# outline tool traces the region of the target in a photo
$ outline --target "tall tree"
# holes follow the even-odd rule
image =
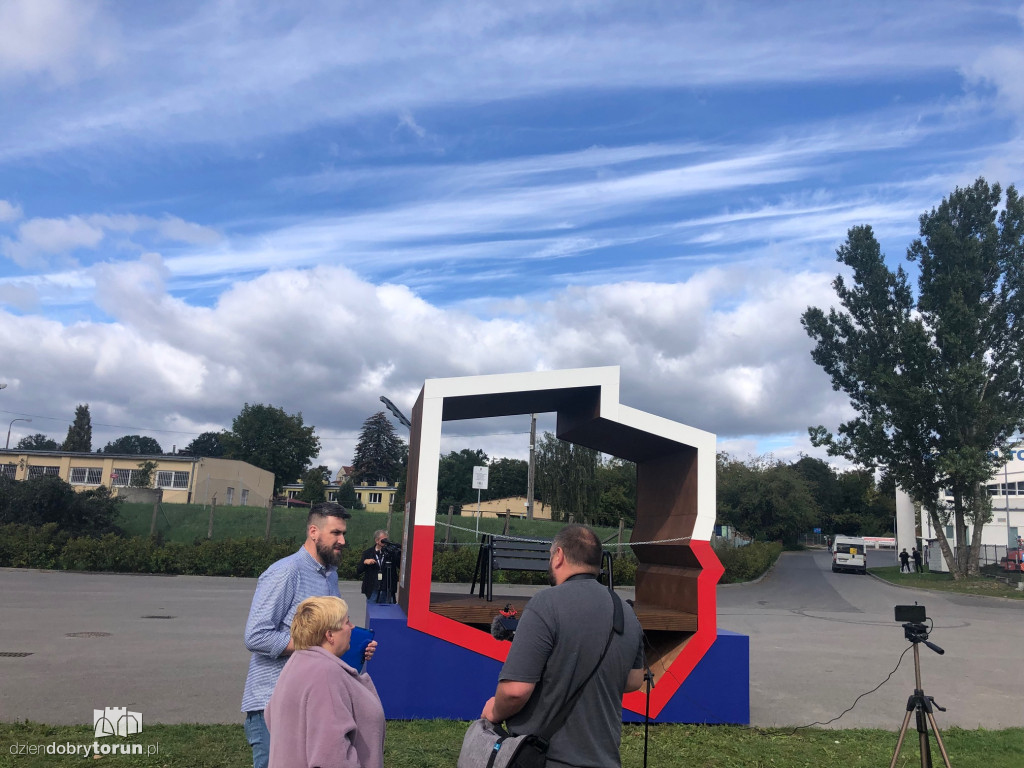
[[[222,440],[223,432],[204,432],[199,435],[190,442],[182,451],[196,457],[209,457],[214,458],[224,456],[225,449]]]
[[[473,467],[488,465],[488,456],[480,449],[473,450],[467,448],[457,452],[453,451],[440,457],[438,476],[438,513],[446,512],[449,505],[460,506],[476,502],[478,492],[472,488]],[[479,498],[483,498],[482,491]]]
[[[92,437],[91,417],[88,404],[79,404],[76,408],[74,420],[69,427],[67,435],[62,446],[62,451],[91,453],[92,447],[91,441]]]
[[[163,453],[161,446],[155,439],[148,436],[136,435],[126,435],[107,443],[101,452],[106,453],[132,455],[158,455]]]
[[[889,270],[870,226],[853,227],[837,253],[838,260],[852,270],[852,287],[839,275],[833,284],[843,309],[808,308],[801,320],[816,345],[811,356],[830,375],[834,389],[847,393],[857,416],[839,427],[837,438],[822,426],[811,428],[812,441],[867,467],[883,465],[896,483],[922,504],[931,519],[947,564],[956,578],[977,573],[982,529],[991,511],[982,485],[993,473],[1012,436],[1024,426],[1024,204],[1013,185],[1007,189],[1004,208],[1000,213],[1001,189],[980,178],[970,187],[957,189],[936,208],[920,217],[920,235],[907,249],[907,260],[919,264],[916,301],[904,269]],[[955,558],[942,528],[952,518],[959,548]],[[943,487],[952,493],[951,506],[940,499]],[[967,524],[974,526],[969,547]]]
[[[350,510],[355,509],[357,510],[364,509],[364,505],[358,499],[352,479],[350,478],[343,482],[339,489],[337,500],[345,509]]]
[[[292,415],[287,413],[281,408],[270,405],[246,403],[232,424],[232,430],[222,436],[226,457],[245,461],[273,473],[275,477],[274,492],[279,492],[282,486],[299,478],[310,465],[313,458],[320,452],[320,442],[315,433],[315,428],[304,424],[301,412]]]
[[[758,539],[780,540],[787,545],[796,545],[801,535],[808,532],[818,515],[817,506],[805,480],[793,466],[768,458],[758,458],[745,463],[722,453],[717,455],[717,518]]]
[[[630,526],[635,522],[636,506],[636,465],[632,462],[613,457],[600,463],[595,474],[599,495],[599,514],[595,522],[602,525],[617,525],[620,518],[625,519]]]
[[[353,464],[356,479],[362,482],[384,480],[392,484],[398,481],[402,473],[403,456],[407,450],[407,446],[397,435],[391,422],[382,410],[371,416],[364,421],[354,455]]]
[[[482,493],[482,498],[486,500],[518,496],[526,496],[527,486],[528,462],[524,460],[503,457],[490,460],[489,464],[488,481],[488,489]]]
[[[322,465],[309,468],[302,476],[303,487],[297,497],[301,500],[312,504],[325,501],[325,492],[326,486],[330,481],[330,473],[328,467]]]
[[[41,433],[37,433],[21,438],[18,442],[15,447],[20,450],[34,450],[55,451],[61,449],[56,441]]]
[[[600,489],[596,481],[597,469],[601,460],[598,451],[561,440],[549,432],[545,432],[539,441],[536,453],[536,488],[543,502],[551,508],[553,516],[558,515],[563,519],[571,518],[578,523],[593,523],[598,515],[600,500]]]

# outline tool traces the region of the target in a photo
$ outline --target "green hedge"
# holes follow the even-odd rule
[[[190,543],[164,542],[158,537],[125,537],[110,533],[100,537],[72,537],[52,523],[39,527],[17,524],[0,525],[0,567],[19,567],[111,572],[256,577],[275,561],[296,551],[300,543],[293,539],[273,539],[269,541],[259,538],[196,540]],[[747,547],[715,549],[725,569],[722,583],[748,581],[764,573],[775,561],[781,551],[781,544],[754,542]],[[435,551],[432,578],[436,582],[467,583],[473,579],[479,548],[469,543]],[[631,552],[627,551],[614,559],[615,585],[628,586],[635,584],[637,561]],[[547,573],[519,571],[497,571],[495,583],[545,585]],[[337,568],[341,580],[354,580],[361,551],[360,547],[347,547]]]
[[[715,546],[715,552],[725,569],[725,572],[719,583],[736,583],[750,581],[764,574],[775,562],[782,551],[782,544],[778,542],[763,542],[753,541],[749,544],[741,547],[734,547],[728,544]]]

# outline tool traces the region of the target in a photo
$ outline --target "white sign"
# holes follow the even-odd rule
[[[488,477],[489,467],[485,466],[474,466],[473,470],[472,489],[488,489]]]

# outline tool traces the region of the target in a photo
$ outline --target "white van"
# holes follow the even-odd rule
[[[863,574],[867,573],[866,563],[865,542],[864,538],[837,535],[833,544],[832,553],[832,572],[851,571]]]

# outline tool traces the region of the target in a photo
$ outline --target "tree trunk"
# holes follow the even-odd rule
[[[957,572],[954,554],[945,535],[944,527],[938,517],[936,510],[932,509],[928,509],[932,527],[937,536],[942,554],[949,570],[955,580],[959,580],[962,577]]]
[[[984,525],[990,509],[986,499],[979,498],[981,493],[987,493],[984,486],[975,486],[975,497],[972,504],[972,511],[973,525],[970,554],[967,572],[969,576],[980,577],[980,565],[981,543]]]
[[[954,488],[954,497],[953,501],[954,511],[954,528],[956,545],[954,578],[958,580],[967,576],[970,556],[965,518],[963,498],[963,492],[959,489]]]

